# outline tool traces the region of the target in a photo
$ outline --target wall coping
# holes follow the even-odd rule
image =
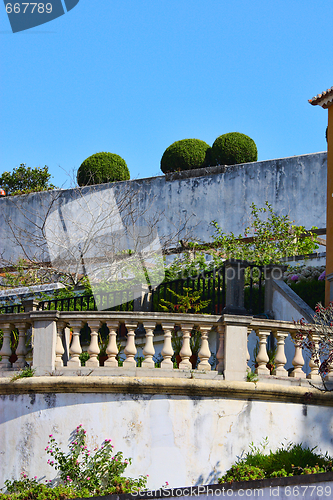
[[[12,381],[9,377],[0,378],[0,395],[5,395],[35,393],[123,393],[134,394],[160,394],[194,396],[214,398],[244,399],[329,406],[333,406],[333,392],[324,392],[314,387],[288,386],[267,383],[260,381],[255,383],[251,382],[229,381],[212,379],[208,380],[192,378],[178,378],[136,377],[120,376],[108,377],[96,376],[92,377],[86,376],[75,377],[63,376],[39,376]]]
[[[215,491],[217,496],[221,496],[221,491],[232,490],[237,497],[237,490],[244,490],[240,497],[247,498],[251,496],[244,494],[246,490],[261,490],[265,488],[271,488],[291,486],[311,485],[321,483],[332,483],[333,479],[333,472],[320,473],[296,476],[275,478],[267,478],[259,480],[242,481],[230,483],[196,485],[176,488],[161,488],[150,491],[133,494],[124,494],[90,497],[90,500],[127,500],[140,499],[144,500],[152,498],[158,499],[161,498],[176,498],[201,497],[207,499],[210,495],[213,499]],[[233,495],[223,493],[222,497],[232,497]],[[256,497],[255,491],[252,497],[260,498],[259,493]],[[280,496],[272,495],[272,498],[283,498]],[[302,499],[302,490],[298,497]],[[318,495],[313,495],[313,498],[318,498]],[[82,498],[74,500],[86,500]],[[290,495],[290,499],[295,497]],[[325,498],[324,494],[321,498]]]

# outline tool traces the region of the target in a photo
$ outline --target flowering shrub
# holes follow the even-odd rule
[[[114,493],[137,491],[146,488],[147,476],[140,476],[139,479],[125,478],[122,476],[127,466],[131,463],[131,459],[124,459],[122,452],[113,453],[113,445],[111,445],[111,439],[106,439],[100,448],[95,448],[93,454],[87,447],[85,443],[86,439],[86,432],[80,424],[76,429],[74,439],[69,446],[69,453],[67,454],[60,450],[53,435],[49,435],[50,439],[45,450],[51,457],[47,463],[59,471],[60,478],[64,483],[70,484],[75,488],[85,488],[93,493],[99,493],[105,491],[109,494]]]
[[[303,265],[298,267],[291,267],[284,275],[284,279],[288,285],[294,282],[319,281],[325,280],[325,266],[307,266]]]
[[[328,390],[325,380],[326,376],[333,366],[333,303],[331,302],[326,308],[320,303],[315,306],[315,314],[313,318],[313,323],[305,323],[304,318],[295,323],[299,326],[298,332],[295,337],[294,343],[300,346],[309,352],[314,362],[318,367],[319,373],[322,379],[325,390]]]
[[[61,450],[52,434],[51,435],[45,450],[50,457],[47,463],[59,472],[58,478],[54,481],[47,481],[47,485],[39,483],[36,475],[33,480],[28,478],[26,474],[22,472],[20,480],[5,481],[8,494],[0,494],[0,500],[43,500],[49,499],[58,500],[67,498],[88,497],[94,495],[106,495],[116,493],[129,493],[146,489],[148,476],[141,476],[137,479],[124,477],[123,474],[131,459],[124,459],[121,451],[114,454],[110,439],[106,439],[99,448],[90,451],[85,443],[86,439],[86,432],[80,424],[74,432],[74,438],[69,446],[69,453],[65,453]],[[57,486],[53,487],[56,482]]]

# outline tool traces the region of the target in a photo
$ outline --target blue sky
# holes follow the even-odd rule
[[[327,1],[243,0],[80,0],[77,6],[63,16],[39,27],[13,34],[4,7],[0,6],[0,120],[1,130],[0,153],[0,172],[11,170],[23,162],[32,167],[48,165],[57,186],[69,185],[69,174],[75,171],[87,157],[99,151],[108,151],[121,155],[126,161],[133,179],[161,175],[160,160],[165,149],[174,141],[187,138],[200,138],[211,145],[219,135],[234,131],[245,133],[256,141],[260,161],[326,150],[325,134],[327,111],[309,104],[308,99],[333,85],[332,44],[332,3]]]

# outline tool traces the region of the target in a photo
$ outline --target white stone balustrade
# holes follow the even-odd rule
[[[33,325],[33,353],[32,364],[37,376],[55,373],[72,375],[85,374],[110,376],[122,373],[131,376],[141,373],[145,376],[189,376],[193,371],[202,377],[220,377],[226,380],[245,380],[249,371],[250,357],[247,338],[254,329],[259,339],[259,351],[256,358],[256,372],[261,380],[273,380],[277,378],[285,381],[299,379],[319,380],[318,366],[313,358],[309,362],[308,377],[304,370],[304,360],[301,347],[296,343],[292,359],[287,359],[285,348],[288,334],[295,338],[297,326],[292,323],[274,320],[258,319],[248,316],[224,315],[203,315],[137,312],[83,312],[31,311],[28,313],[0,315],[0,328],[3,333],[3,340],[0,352],[0,377],[24,367],[28,353],[26,336],[28,328]],[[277,348],[275,353],[273,376],[268,365],[267,340],[272,332],[274,336]],[[106,355],[104,366],[100,366],[100,354],[101,350],[99,328],[106,324],[109,336],[103,340],[103,351]],[[200,335],[200,344],[197,352],[191,353],[191,336],[196,330]],[[10,361],[13,351],[12,332],[16,328],[18,332],[18,341],[16,351],[17,360]],[[88,347],[81,337],[83,326],[88,325],[91,333]],[[178,332],[180,343],[180,351],[174,352],[173,333]],[[192,369],[192,353],[198,357],[197,369]],[[212,353],[216,355],[216,365],[210,365]],[[180,356],[179,368],[175,362],[175,354]],[[84,367],[81,361],[82,353],[86,351]],[[159,368],[155,365],[157,356],[160,360]]]

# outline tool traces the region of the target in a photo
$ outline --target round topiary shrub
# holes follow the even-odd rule
[[[201,168],[205,166],[206,159],[210,146],[204,141],[197,139],[185,139],[183,140],[177,141],[170,145],[165,151],[161,159],[161,169],[163,173]]]
[[[211,165],[232,165],[257,161],[258,156],[256,144],[252,139],[244,134],[236,132],[232,132],[219,136],[215,141],[212,147],[211,154]]]
[[[126,162],[119,155],[107,152],[100,152],[88,157],[80,166],[77,173],[77,179],[79,186],[83,186],[117,181],[130,180],[130,174]]]

